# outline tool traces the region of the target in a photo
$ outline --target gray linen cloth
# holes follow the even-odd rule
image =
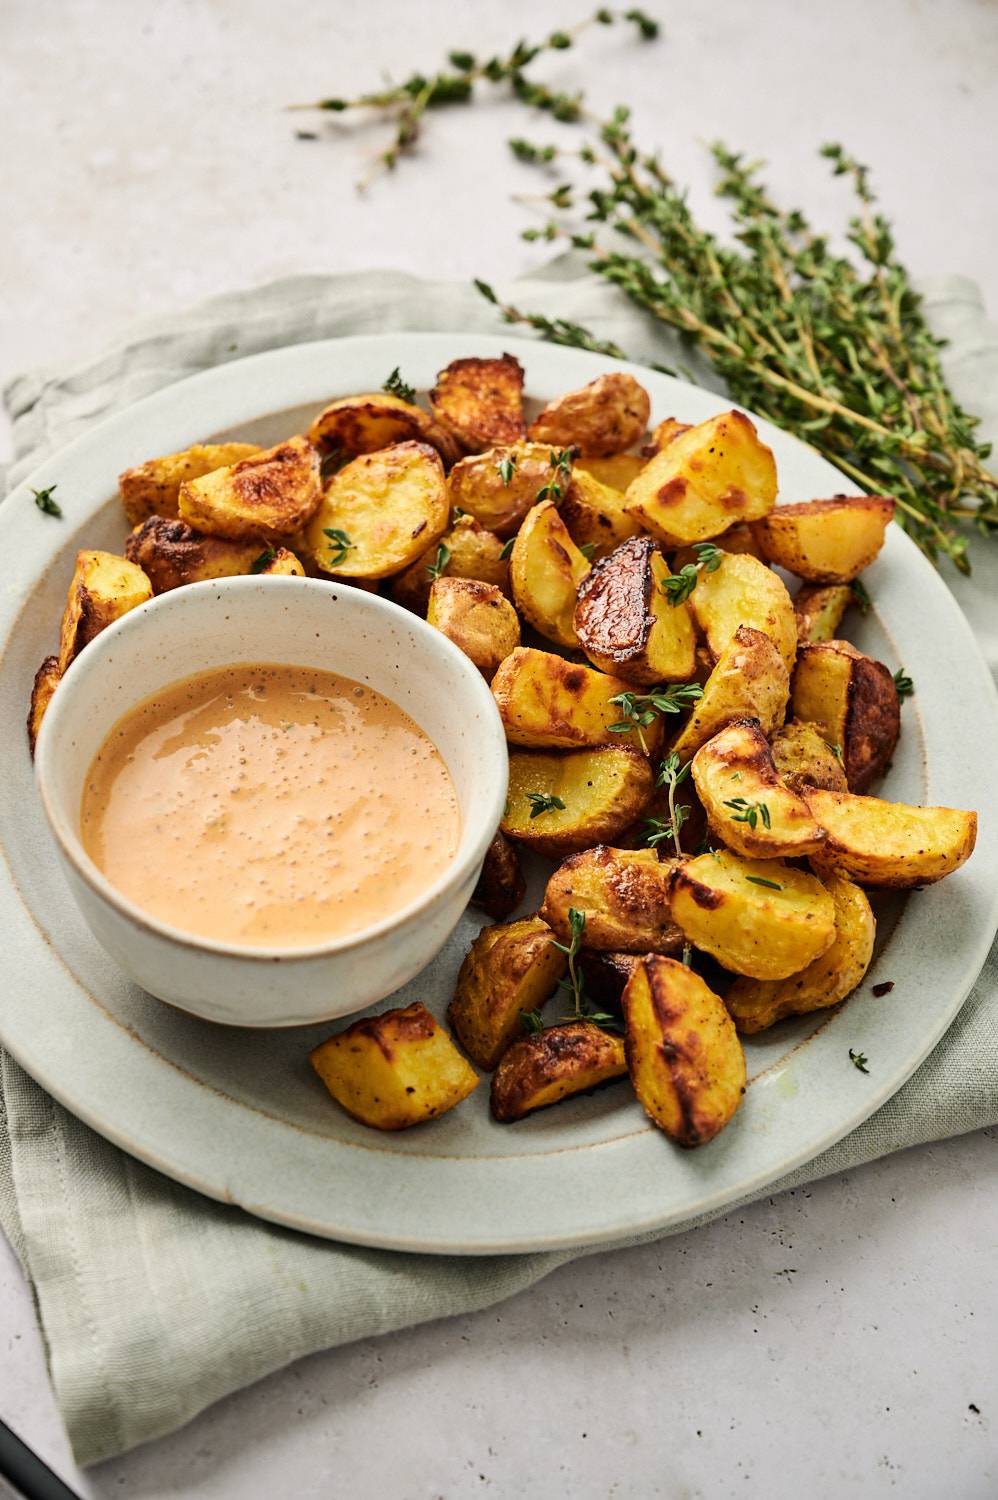
[[[57,1401],[78,1462],[89,1465],[177,1428],[212,1402],[309,1352],[447,1315],[483,1308],[531,1285],[574,1256],[570,1252],[467,1258],[402,1254],[325,1242],[270,1225],[181,1187],[113,1147],[57,1105],[7,1056],[2,1057],[0,1108],[0,1219],[32,1286]],[[15,480],[99,418],[168,383],[220,362],[271,347],[336,335],[399,329],[497,331],[497,314],[469,287],[429,282],[401,274],[372,272],[356,275],[297,278],[218,298],[177,316],[143,326],[101,359],[71,370],[36,371],[13,380],[5,396],[14,420],[16,455],[9,478]],[[994,953],[950,1032],[904,1088],[861,1128],[814,1161],[764,1190],[768,1194],[848,1169],[895,1150],[998,1123],[998,960]],[[508,290],[520,305],[584,323],[640,360],[674,362],[677,352],[661,329],[568,261]],[[957,390],[998,438],[998,334],[985,323],[980,295],[971,282],[948,276],[924,288],[933,325],[951,340],[946,362]],[[968,582],[947,574],[993,666],[998,666],[998,629],[993,604],[998,583],[998,545],[974,544],[975,575]]]

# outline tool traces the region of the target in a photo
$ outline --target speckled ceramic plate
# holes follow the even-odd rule
[[[0,1006],[0,1039],[35,1078],[67,1107],[122,1148],[203,1193],[316,1235],[405,1250],[480,1253],[588,1244],[666,1225],[734,1201],[827,1149],[886,1101],[936,1043],[959,1009],[985,959],[998,918],[998,833],[985,815],[974,859],[950,880],[880,909],[879,953],[860,991],[817,1023],[786,1023],[746,1045],[751,1082],[744,1105],[731,1126],[706,1148],[682,1153],[649,1125],[624,1082],[504,1128],[488,1118],[486,1081],[466,1103],[429,1127],[383,1136],[353,1123],[331,1103],[306,1063],[307,1052],[330,1028],[264,1032],[223,1029],[174,1012],[126,982],[86,930],[59,873],[35,792],[22,726],[33,670],[53,647],[72,557],[79,545],[120,549],[126,531],[115,495],[117,473],[128,465],[218,434],[272,442],[294,430],[329,397],[378,387],[395,364],[422,389],[451,358],[514,351],[526,367],[528,395],[541,399],[591,380],[608,362],[588,354],[508,338],[411,334],[357,337],[299,346],[234,362],[166,389],[103,423],[36,471],[32,486],[58,483],[63,522],[39,515],[24,484],[0,508],[0,545],[5,559],[0,607],[0,699],[8,729],[0,754],[0,899],[6,980]],[[968,625],[941,579],[899,529],[891,526],[883,554],[866,576],[876,608],[848,623],[856,644],[913,675],[918,694],[903,707],[904,733],[885,792],[896,799],[980,808],[992,780],[998,701]],[[778,460],[781,499],[798,501],[847,489],[841,475],[804,445],[760,421]],[[419,997],[442,1016],[463,954],[481,919],[469,914],[435,963],[388,1005]],[[714,394],[636,367],[653,400],[653,416],[699,421],[722,407]],[[849,1048],[868,1054],[868,1075],[851,1065]],[[888,979],[894,990],[876,999],[871,987]]]

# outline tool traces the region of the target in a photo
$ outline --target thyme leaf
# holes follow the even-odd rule
[[[563,800],[553,794],[532,791],[525,794],[531,808],[530,816],[531,820],[543,814],[556,810],[564,810],[566,806]]]
[[[53,497],[53,492],[58,487],[57,483],[41,489],[32,489],[34,502],[38,509],[45,514],[60,518],[63,516],[62,508]]]
[[[401,378],[400,370],[397,365],[383,383],[382,390],[409,404],[415,403],[416,390]]]

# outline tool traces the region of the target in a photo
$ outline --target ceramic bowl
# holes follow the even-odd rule
[[[71,892],[96,937],[125,971],[152,995],[205,1018],[239,1026],[279,1026],[310,1023],[356,1012],[392,993],[426,966],[446,941],[469,900],[505,803],[508,769],[505,737],[490,689],[469,658],[423,620],[365,591],[321,580],[249,576],[183,587],[140,606],[98,636],[71,665],[45,716],[37,747],[35,776]],[[456,855],[445,871],[416,901],[374,925],[316,946],[274,949],[230,944],[188,934],[143,911],[114,888],[84,851],[78,832],[83,779],[113,723],[145,697],[192,673],[234,663],[275,662],[331,670],[369,685],[401,706],[438,747],[453,777],[463,829]]]

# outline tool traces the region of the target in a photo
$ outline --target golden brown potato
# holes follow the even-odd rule
[[[316,1048],[309,1055],[310,1062],[333,1098],[347,1113],[364,1124],[383,1130],[399,1130],[433,1119],[453,1108],[471,1093],[480,1079],[422,1003],[416,1003],[357,1021]]]
[[[318,454],[306,438],[299,436],[181,485],[178,502],[179,516],[188,524],[211,535],[236,540],[256,538],[274,542],[298,532],[315,512],[321,497]]]
[[[617,734],[609,727],[620,721],[621,708],[611,700],[629,689],[622,680],[573,663],[551,653],[520,647],[506,658],[491,684],[508,739],[512,744],[541,749],[570,749],[603,745],[630,745],[653,757],[661,745],[662,731],[660,719],[646,727]]]
[[[816,877],[775,860],[744,859],[726,850],[718,850],[675,865],[672,872],[671,905],[674,921],[688,940],[732,972],[762,979],[782,979],[804,968],[828,948],[834,939],[834,909],[831,897]]]
[[[626,539],[637,534],[640,525],[625,510],[623,494],[603,483],[577,464],[573,467],[571,480],[558,503],[559,512],[573,540],[580,549],[584,547],[591,560],[605,556]]]
[[[697,751],[692,762],[692,778],[713,833],[732,851],[747,858],[793,858],[809,855],[820,848],[825,838],[804,799],[783,783],[777,771],[772,753],[756,719],[735,719]]]
[[[109,625],[129,611],[153,597],[153,588],[145,572],[131,560],[100,550],[81,550],[77,555],[60,629],[59,672],[61,676],[84,647]]]
[[[720,550],[726,553],[748,555],[763,560],[751,526],[745,523],[736,523],[714,539],[713,544]],[[679,549],[672,556],[673,571],[678,573],[683,566],[690,564],[697,564],[700,560],[697,544]]]
[[[632,453],[618,453],[607,457],[580,456],[575,460],[573,472],[577,473],[581,471],[589,474],[603,485],[617,492],[622,496],[630,484],[644,466],[645,460],[641,455]]]
[[[562,1023],[524,1036],[513,1042],[503,1056],[493,1077],[491,1089],[491,1113],[497,1122],[510,1123],[523,1118],[532,1112],[627,1075],[627,1067],[623,1037],[608,1032],[589,1021],[580,1020]]]
[[[36,672],[31,691],[27,727],[30,753],[33,759],[38,735],[46,711],[62,676],[58,656],[51,655],[45,658]]]
[[[523,390],[524,372],[518,360],[505,353],[501,358],[469,358],[454,360],[438,375],[436,385],[430,394],[430,402],[434,415],[443,427],[454,436],[465,451],[476,452],[502,444],[515,443],[524,437]]]
[[[260,451],[257,445],[245,443],[221,443],[217,444],[196,444],[181,452],[151,459],[142,464],[125,470],[119,477],[119,492],[128,522],[135,527],[153,515],[169,518],[178,516],[178,498],[182,483],[199,478],[219,468],[230,466]]]
[[[545,499],[531,509],[517,534],[510,557],[510,574],[514,600],[525,620],[542,635],[558,644],[571,647],[577,644],[573,620],[579,585],[590,571],[590,563],[574,544],[552,499]]]
[[[607,457],[621,452],[639,441],[645,433],[650,414],[650,401],[646,391],[632,376],[621,372],[612,372],[598,378],[579,390],[567,393],[547,404],[530,425],[528,436],[534,441],[549,443],[559,448],[574,447],[585,456]]]
[[[181,521],[152,517],[130,534],[125,545],[125,556],[145,571],[156,595],[186,584],[251,573],[254,565],[263,554],[258,539],[240,542],[205,536]]]
[[[604,746],[589,750],[545,752],[515,750],[510,753],[509,792],[501,827],[504,834],[550,858],[562,859],[567,854],[610,841],[639,816],[654,794],[654,777],[647,758],[631,748]]]
[[[660,452],[677,437],[690,430],[691,424],[684,423],[673,417],[669,417],[658,423],[652,431],[649,441],[642,450],[644,457],[649,458]]]
[[[885,665],[864,655],[845,641],[832,641],[801,646],[791,690],[791,711],[800,720],[814,724],[829,745],[839,748],[849,790],[863,793],[885,770],[894,752],[900,732],[900,703],[892,675]]]
[[[306,576],[303,565],[293,552],[283,547],[265,549],[258,557],[249,571],[260,576]]]
[[[460,455],[460,449],[454,438],[427,413],[414,404],[386,392],[352,395],[334,401],[316,417],[308,431],[308,438],[320,452],[341,455],[348,458],[375,451],[405,441],[418,441],[427,443],[438,451],[445,465],[452,464]]]
[[[572,935],[569,913],[573,908],[583,913],[586,919],[582,942],[584,947],[631,953],[668,952],[681,946],[682,938],[670,914],[669,893],[672,863],[659,861],[654,849],[625,850],[599,846],[568,857],[549,879],[540,914],[560,940],[569,944]]]
[[[795,719],[777,731],[770,741],[776,769],[786,785],[799,794],[804,795],[808,789],[817,788],[839,791],[847,791],[845,772],[838,757],[815,726]]]
[[[537,501],[539,491],[553,479],[550,446],[519,441],[511,445],[494,447],[461,459],[450,472],[448,480],[451,506],[473,517],[483,526],[501,538],[508,538],[515,534],[524,518]]]
[[[320,505],[306,529],[304,540],[310,556],[324,573],[349,578],[379,579],[403,571],[441,538],[447,528],[450,513],[442,465],[436,450],[424,443],[407,442],[355,458],[328,480]]]
[[[848,585],[803,585],[794,598],[794,608],[797,624],[798,642],[802,644],[829,641],[835,638],[846,610],[856,597]]]
[[[776,493],[776,470],[772,452],[758,437],[754,424],[742,413],[733,409],[679,434],[648,462],[626,493],[627,508],[658,541],[676,547],[716,537],[737,521],[755,520],[773,509]]]
[[[566,956],[553,944],[551,931],[539,917],[533,916],[517,922],[481,929],[462,965],[447,1016],[459,1040],[476,1064],[486,1070],[494,1069],[509,1043],[521,1030],[521,1014],[541,1009],[554,991],[566,968]]]
[[[976,841],[977,819],[976,812],[886,802],[876,798],[816,789],[806,794],[814,816],[826,832],[826,843],[811,860],[818,874],[840,873],[865,886],[904,889],[934,883],[955,871],[970,857]]]
[[[736,979],[726,992],[725,1003],[740,1034],[753,1034],[765,1029],[786,1016],[803,1014],[834,1005],[851,993],[863,979],[872,958],[876,925],[869,901],[860,887],[843,877],[829,876],[825,883],[835,907],[835,938],[827,950],[800,972],[782,980]]]
[[[763,733],[768,736],[783,721],[789,690],[789,677],[785,662],[768,634],[740,625],[718,659],[704,686],[702,695],[672,747],[682,760],[689,759],[697,749],[734,718],[757,718]]]
[[[480,875],[471,899],[473,904],[482,909],[497,922],[506,918],[523,902],[526,892],[526,885],[518,853],[501,832],[497,831],[488,847]]]
[[[490,683],[503,660],[520,644],[520,627],[516,611],[496,586],[473,579],[441,576],[432,583],[427,616],[428,622],[445,635],[470,658]]]
[[[633,684],[647,685],[691,679],[696,670],[695,643],[692,619],[684,601],[672,605],[662,588],[671,571],[650,537],[632,537],[595,564],[589,575],[580,582],[573,624],[580,645],[594,665]]]
[[[754,529],[762,551],[768,560],[813,583],[848,583],[873,562],[882,547],[887,527],[893,516],[894,500],[886,497],[856,496],[839,496],[833,499],[782,505],[755,523]]]
[[[788,671],[792,670],[797,650],[797,625],[791,598],[781,579],[768,566],[749,554],[725,553],[716,569],[702,571],[690,597],[689,608],[716,662],[740,625],[761,631],[771,638],[785,661]]]
[[[507,598],[511,597],[508,560],[503,557],[503,545],[495,534],[486,530],[471,515],[462,515],[407,568],[392,579],[390,589],[392,598],[404,607],[425,615],[428,606],[431,585],[435,577],[469,578],[496,586]]]

